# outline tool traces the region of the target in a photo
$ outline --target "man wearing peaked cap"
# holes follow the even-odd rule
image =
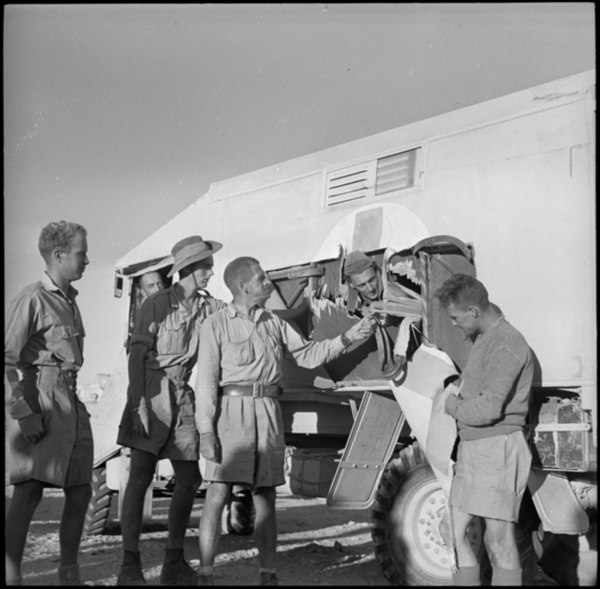
[[[382,293],[382,282],[379,269],[374,261],[361,251],[357,250],[349,253],[346,257],[343,268],[343,278],[347,283],[350,289],[358,294],[362,306],[381,299]]]
[[[172,248],[173,265],[168,276],[179,273],[179,281],[147,298],[136,317],[130,344],[128,397],[119,428],[117,443],[131,448],[131,469],[122,507],[123,562],[117,581],[117,585],[135,585],[146,584],[142,570],[139,543],[145,493],[152,480],[158,460],[167,458],[171,461],[177,482],[169,509],[169,529],[160,581],[165,585],[195,585],[197,581],[195,572],[184,559],[183,542],[196,491],[201,483],[199,467],[199,438],[195,423],[195,396],[187,381],[198,357],[200,325],[207,316],[226,306],[223,301],[202,295],[197,291],[205,289],[213,273],[213,254],[223,247],[220,243],[194,235],[178,241]]]

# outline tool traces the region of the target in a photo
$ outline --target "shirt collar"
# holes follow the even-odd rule
[[[45,271],[41,281],[44,288],[49,291],[54,292],[58,292],[64,295],[65,294]],[[72,300],[78,295],[78,291],[73,287],[69,284],[68,292],[66,293],[67,297]]]
[[[169,304],[174,308],[178,308],[180,304],[183,304],[181,300],[177,295],[176,284],[172,284],[167,290],[169,298]],[[194,299],[194,307],[200,308],[206,304],[207,304],[208,294],[200,291],[196,291]]]
[[[226,312],[229,318],[233,318],[237,315],[243,318],[249,319],[249,318],[241,314],[232,302],[226,306]],[[268,316],[268,312],[265,308],[260,308],[258,312],[256,313],[254,318],[254,322],[257,323],[264,317]]]

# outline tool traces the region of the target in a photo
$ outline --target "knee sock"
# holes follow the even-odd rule
[[[492,566],[492,573],[491,586],[522,586],[522,568],[512,569],[503,569]]]
[[[481,586],[480,575],[480,568],[478,564],[473,566],[467,566],[459,567],[457,571],[452,571],[452,584],[455,586]]]

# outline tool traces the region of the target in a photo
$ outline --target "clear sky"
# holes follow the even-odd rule
[[[75,283],[87,332],[85,362],[79,384],[93,383],[96,373],[111,372],[126,330],[113,298],[113,268],[116,260],[203,194],[213,182],[539,84],[595,68],[595,3],[539,3],[375,4],[158,4],[4,5],[4,177],[5,299],[10,300],[22,286],[38,279],[44,268],[36,243],[44,224],[65,218],[87,227],[90,264],[82,280]]]

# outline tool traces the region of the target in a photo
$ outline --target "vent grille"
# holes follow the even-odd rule
[[[414,187],[417,178],[418,154],[421,148],[417,148],[341,169],[329,171],[326,175],[326,207],[353,200],[388,194]]]

